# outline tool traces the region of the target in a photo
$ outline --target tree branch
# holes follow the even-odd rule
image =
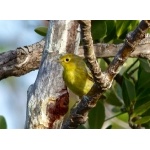
[[[127,59],[130,55],[135,49],[135,48],[141,40],[145,38],[145,34],[147,31],[150,25],[150,21],[141,21],[139,25],[134,31],[127,34],[125,41],[122,47],[118,52],[116,56],[114,58],[112,62],[109,66],[106,72],[108,76],[109,80],[110,79],[109,83],[110,85],[113,80],[113,79],[119,71],[119,69]]]
[[[119,66],[120,68],[134,50],[137,44],[144,38],[145,32],[146,32],[150,25],[150,21],[141,21],[141,22],[137,28],[130,34],[128,34],[125,42],[123,45],[123,47],[119,50],[117,54],[105,73],[106,78],[105,82],[106,82],[105,86],[103,85],[98,89],[96,85],[97,84],[95,84],[87,95],[82,97],[82,99],[76,107],[72,109],[70,116],[63,125],[62,128],[78,128],[76,127],[80,124],[84,124],[88,117],[87,117],[89,110],[95,106],[98,100],[101,96],[104,91],[111,87],[112,83],[114,78],[118,72]],[[85,47],[85,51],[91,50],[91,45],[87,43],[92,43],[91,38],[85,38],[86,36],[91,34],[92,33],[87,33],[91,31],[89,30],[81,30],[83,32],[85,42],[83,43],[87,44]],[[83,28],[89,28],[89,24],[87,23],[85,23]],[[90,52],[86,52],[87,55],[92,53],[90,53]]]
[[[21,47],[19,47],[15,50],[11,50],[6,52],[0,53],[0,80],[4,79],[11,76],[20,76],[26,74],[39,68],[40,63],[45,42],[45,39],[42,40],[32,45]],[[122,44],[116,44],[118,45],[112,44],[94,44],[94,48],[95,54],[97,58],[108,57],[114,57],[119,50],[124,45]],[[138,44],[133,53],[131,53],[130,57],[136,57],[145,58],[150,60],[150,37],[147,37],[144,39]],[[78,55],[82,57],[84,57],[84,53],[83,48],[84,47],[80,46],[78,51]]]
[[[35,70],[39,68],[39,63],[40,65],[42,53],[45,42],[44,38],[43,40],[41,40],[41,41],[31,45],[22,47],[19,47],[15,50],[11,50],[6,52],[0,53],[0,80],[4,79],[11,76],[20,76],[25,74],[31,71]]]
[[[91,32],[91,21],[85,21],[81,20],[83,21],[79,21],[81,28],[81,34],[83,43],[84,53],[85,58],[86,62],[90,69],[92,74],[93,74],[94,80],[97,86],[100,87],[104,84],[102,79],[103,77],[101,69],[99,66],[98,62],[97,62],[94,50],[92,37]]]

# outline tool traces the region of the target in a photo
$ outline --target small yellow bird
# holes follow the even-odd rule
[[[63,73],[63,78],[65,83],[70,90],[81,98],[82,96],[87,94],[93,85],[94,84],[93,79],[93,78],[90,71],[87,67],[83,59],[80,57],[74,54],[66,54],[62,56],[61,56],[59,60],[59,61],[63,67],[64,68]]]

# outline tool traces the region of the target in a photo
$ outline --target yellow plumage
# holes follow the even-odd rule
[[[59,60],[64,69],[63,74],[63,78],[65,82],[65,83],[70,90],[74,93],[80,97],[87,94],[93,85],[93,82],[91,74],[89,70],[88,70],[86,65],[83,59],[80,57],[74,54],[66,54],[62,56],[61,56]]]

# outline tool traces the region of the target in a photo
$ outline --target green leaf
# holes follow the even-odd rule
[[[83,125],[79,125],[78,128],[79,129],[85,129],[87,128]]]
[[[42,36],[46,36],[48,28],[43,26],[39,27],[38,27],[35,29],[34,30],[36,33]]]
[[[148,102],[142,105],[135,109],[132,115],[131,114],[131,118],[133,118],[137,116],[139,116],[146,112],[150,107],[150,101],[148,101]]]
[[[150,73],[150,65],[149,60],[140,58],[139,61],[140,59],[140,64],[143,69],[147,72]]]
[[[125,38],[127,33],[135,29],[136,25],[137,26],[139,22],[138,20],[106,20],[107,30],[106,37],[105,35],[104,41],[105,43],[109,43],[107,42],[117,44],[122,43]]]
[[[130,106],[131,102],[135,100],[136,96],[135,87],[133,83],[128,79],[124,76],[123,79],[124,77],[122,87],[122,93],[124,102],[126,107],[128,108]]]
[[[147,89],[149,90],[143,92],[143,90],[141,94],[141,95],[137,97],[137,100],[135,104],[134,109],[135,109],[146,103],[150,100],[150,92],[149,94],[150,89]]]
[[[88,115],[89,119],[89,121],[88,119],[90,129],[100,129],[102,126],[104,122],[105,118],[105,110],[104,106],[102,102],[98,101],[98,102],[95,108],[93,108],[89,113],[89,117]]]
[[[148,91],[146,90],[150,88],[150,73],[145,71],[145,70],[141,64],[140,64],[138,72],[138,80],[136,84],[136,92],[138,97],[140,95],[140,97],[143,97],[141,95],[143,95],[142,93],[146,91]]]
[[[99,65],[102,70],[107,70],[105,69],[109,66],[107,64],[103,59],[99,58],[98,61]]]
[[[135,29],[139,23],[139,20],[132,20],[129,26],[128,27],[128,32],[129,32]]]
[[[105,128],[106,129],[112,129],[112,125],[110,125]]]
[[[92,26],[91,27],[92,36],[94,41],[99,41],[105,37],[106,35],[107,29],[106,22],[103,20],[92,20],[91,23]]]
[[[116,25],[115,27],[115,21],[113,20],[106,20],[105,23],[106,21],[107,29],[107,36],[110,35],[111,35],[111,34],[115,29]]]
[[[7,127],[6,121],[4,117],[0,115],[0,129],[6,129]]]
[[[107,43],[111,41],[113,41],[113,39],[117,37],[116,34],[116,25],[114,20],[106,20],[105,23],[106,21],[107,31],[105,39],[104,37],[104,42]]]
[[[150,94],[149,90],[150,92],[150,87],[146,88],[142,88],[140,92],[137,94],[137,99],[136,97],[137,101],[137,102],[141,101],[141,104],[145,103],[145,100],[147,102],[149,98],[150,100]]]
[[[118,106],[122,106],[123,102],[122,104],[122,92],[121,88],[118,83],[115,83],[114,85],[114,82],[112,87],[109,91],[108,89],[104,94],[106,98],[106,102],[107,102],[112,105]]]
[[[145,116],[140,119],[135,121],[134,123],[137,124],[144,124],[150,121],[150,116]]]
[[[112,91],[108,90],[109,91],[105,92],[106,99],[107,103],[111,104],[112,105],[118,106],[122,106],[122,103],[121,102],[116,95],[114,91],[110,90]]]
[[[127,34],[128,28],[128,27],[132,21],[130,20],[117,20],[116,23],[116,30],[117,34],[116,32],[118,38],[123,34],[126,32]]]

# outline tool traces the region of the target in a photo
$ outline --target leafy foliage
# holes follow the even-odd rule
[[[100,42],[109,43],[120,43],[124,41],[122,40],[124,40],[127,33],[131,31],[138,25],[139,21],[133,20],[135,21],[129,20],[103,20],[97,21],[99,20],[94,20],[91,22],[92,26],[92,30],[91,28],[92,34],[92,38],[93,36],[94,43]]]
[[[101,128],[104,122],[105,118],[105,111],[104,104],[103,103],[99,101],[96,106],[96,107],[92,109],[89,113],[89,119],[88,124],[89,122],[89,128],[92,129],[97,129]]]
[[[6,121],[4,117],[0,115],[0,129],[6,129],[7,127]]]
[[[119,85],[116,81],[114,85],[113,83],[111,90],[106,91],[104,94],[106,98],[106,102],[112,105],[121,107],[123,105],[122,98],[122,93],[120,85]]]
[[[46,36],[48,28],[43,26],[39,26],[41,27],[38,27],[35,29],[34,30],[36,33],[42,36]]]
[[[127,112],[128,116],[129,124],[131,128],[148,127],[150,126],[150,94],[149,95],[150,87],[150,65],[148,60],[142,59],[137,59],[131,63],[130,64],[128,60],[126,63],[127,64],[123,66],[122,70],[124,70],[121,75],[122,80],[123,81],[119,83],[115,82],[110,90],[105,92],[104,96],[105,94],[106,103],[113,105],[114,108],[119,107],[120,107],[120,112],[125,113]],[[102,20],[104,21],[92,21],[92,25],[94,25],[92,31],[93,39],[96,44],[96,42],[113,43],[118,43],[123,42],[127,33],[131,31],[136,27],[139,22],[139,21],[134,20],[134,21],[127,20],[111,21],[106,21]],[[98,30],[98,28],[101,28],[101,29]],[[96,117],[95,120],[97,121]],[[100,26],[101,23],[101,27]]]
[[[131,103],[133,103],[133,101],[135,101],[136,96],[134,84],[128,79],[125,77],[123,77],[123,81],[122,88],[123,99],[127,109],[130,107]]]

